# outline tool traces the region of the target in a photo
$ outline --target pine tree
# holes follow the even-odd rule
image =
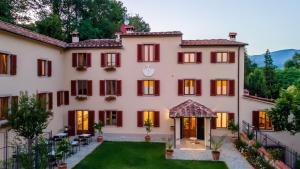
[[[273,60],[269,50],[267,50],[265,55],[264,56],[265,59],[264,64],[265,62],[264,72],[266,83],[267,91],[266,96],[269,98],[276,98],[276,89],[277,91],[276,82],[276,73],[275,71],[276,67],[273,63]]]

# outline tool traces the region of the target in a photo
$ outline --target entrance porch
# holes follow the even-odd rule
[[[206,107],[192,100],[188,100],[170,109],[169,117],[174,119],[174,124],[175,128],[174,133],[174,145],[176,149],[180,149],[187,150],[191,149],[194,150],[196,149],[201,150],[210,149],[211,124],[211,119],[216,117],[216,115],[213,111]]]

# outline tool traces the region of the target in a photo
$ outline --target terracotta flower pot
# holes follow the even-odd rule
[[[63,164],[59,164],[58,169],[67,169],[67,163],[61,163]]]
[[[97,142],[101,142],[99,143],[103,142],[103,136],[98,136],[97,138]]]
[[[152,141],[151,140],[151,139],[150,135],[146,135],[145,137],[145,141],[148,142]]]
[[[174,150],[172,149],[166,149],[166,152],[165,150],[166,157],[172,157],[174,152]]]
[[[220,156],[220,152],[218,151],[212,151],[212,154],[213,160],[219,160]]]

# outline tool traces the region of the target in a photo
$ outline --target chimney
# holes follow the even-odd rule
[[[119,42],[121,41],[121,35],[119,34],[122,34],[118,32],[114,35],[116,36],[116,41]]]
[[[236,39],[237,33],[235,32],[230,32],[229,35],[230,40],[232,41],[236,41]]]
[[[76,30],[71,33],[72,37],[72,43],[76,43],[79,42],[79,32]]]

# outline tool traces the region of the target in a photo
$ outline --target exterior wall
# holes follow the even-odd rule
[[[64,73],[64,67],[63,50],[40,42],[35,41],[19,36],[12,34],[6,32],[0,31],[0,51],[17,55],[17,73],[15,76],[5,75],[0,75],[0,96],[15,96],[20,94],[20,91],[28,91],[29,94],[35,94],[38,92],[53,92],[53,116],[46,131],[50,131],[51,130],[55,133],[62,129],[63,129],[63,120],[62,116],[64,112],[66,107],[63,106],[58,108],[56,102],[56,91],[63,90]],[[37,59],[48,59],[52,61],[52,77],[37,77]]]

